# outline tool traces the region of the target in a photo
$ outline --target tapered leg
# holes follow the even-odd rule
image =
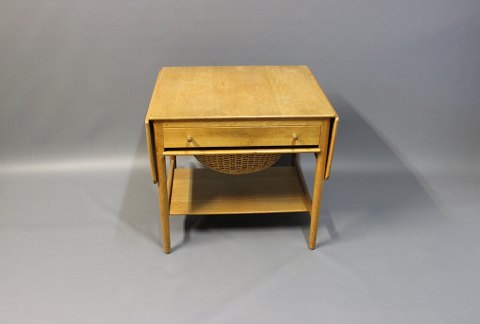
[[[169,200],[167,194],[167,183],[166,164],[165,157],[157,158],[158,168],[158,190],[160,205],[161,226],[162,234],[162,240],[164,252],[168,254],[171,252],[170,237],[169,214]]]
[[[312,199],[312,203],[310,213],[311,223],[310,221],[309,249],[315,249],[316,245],[316,240],[318,227],[318,223],[321,204],[323,188],[324,177],[325,167],[325,160],[322,153],[318,153],[316,156],[316,161],[314,181],[314,185]]]

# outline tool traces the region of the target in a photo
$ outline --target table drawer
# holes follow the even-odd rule
[[[266,127],[220,127],[198,128],[164,127],[164,144],[165,148],[205,147],[225,147],[248,146],[290,146],[313,145],[318,145],[320,137],[320,126],[270,126]]]

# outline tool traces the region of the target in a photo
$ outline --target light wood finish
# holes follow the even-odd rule
[[[325,119],[307,118],[295,118],[293,117],[288,119],[274,118],[253,118],[217,119],[212,119],[198,120],[194,119],[184,120],[169,120],[161,121],[164,127],[172,128],[176,127],[185,128],[192,128],[231,127],[264,127],[262,126],[270,127],[293,126],[318,126],[319,124],[330,123],[329,117]]]
[[[316,155],[316,162],[313,191],[311,207],[310,212],[310,224],[309,241],[308,245],[311,250],[315,249],[316,245],[316,240],[317,236],[320,207],[323,189],[323,184],[324,178],[323,178],[325,167],[325,159],[320,153]]]
[[[297,118],[301,117],[308,118],[335,117],[336,113],[316,81],[310,70],[307,66],[224,66],[204,67],[165,67],[160,71],[156,85],[154,89],[147,117],[151,120],[209,119],[260,118]]]
[[[176,156],[170,156],[170,162],[168,174],[167,179],[167,188],[168,198],[170,202],[171,195],[171,191],[173,183],[174,170],[176,167]]]
[[[340,118],[336,117],[333,123],[333,126],[332,131],[330,137],[330,141],[329,145],[326,169],[324,178],[327,179],[331,176],[330,175],[335,145],[337,130],[339,119]]]
[[[158,190],[160,203],[161,217],[161,222],[162,240],[164,251],[167,254],[171,252],[170,239],[169,213],[170,206],[169,205],[169,199],[167,193],[168,192],[167,185],[166,164],[165,157],[162,157],[157,160],[158,162],[158,173],[159,177],[158,186]]]
[[[147,146],[150,162],[150,167],[153,184],[154,183],[156,184],[158,180],[157,175],[157,171],[155,154],[155,150],[152,139],[152,130],[150,121],[146,118],[145,123],[146,136]]]
[[[323,184],[330,174],[338,122],[338,116],[307,66],[222,66],[216,67],[166,67],[160,71],[145,120],[146,134],[153,181],[158,183],[163,248],[166,253],[170,253],[169,215],[180,214],[226,214],[292,212],[309,212],[311,221],[308,245],[311,250],[315,248]],[[257,173],[240,175],[229,175],[217,173],[208,169],[176,169],[176,156],[191,155],[247,154],[256,153],[294,153],[291,167],[273,167]],[[297,158],[298,153],[314,153],[316,158],[314,185],[311,197]],[[166,155],[171,157],[168,175],[166,168]]]
[[[157,182],[160,205],[160,218],[162,237],[162,241],[164,252],[168,254],[171,252],[170,236],[169,213],[170,206],[168,192],[169,192],[168,185],[168,179],[166,167],[166,158],[163,154],[163,125],[155,122],[154,127],[155,148],[158,183]],[[172,174],[172,182],[173,180],[173,172]]]
[[[288,212],[300,212],[309,211],[304,201],[304,195],[301,184],[293,167],[275,167],[256,173],[232,176],[218,173],[207,169],[185,169],[179,168],[175,169],[174,182],[170,207],[170,214],[175,215],[189,214],[193,215],[204,214],[234,214]]]
[[[307,184],[304,177],[303,173],[299,164],[298,155],[293,153],[292,158],[292,163],[297,173],[299,179],[302,186],[302,191],[303,189],[305,203],[308,208],[308,211],[312,210],[311,209],[312,204],[312,200],[309,192]]]
[[[265,126],[263,127],[221,127],[199,128],[164,128],[164,144],[165,148],[177,148],[222,147],[251,146],[249,147],[262,146],[290,146],[319,145],[320,130],[320,126],[283,126],[271,127]]]
[[[198,150],[194,149],[184,150],[166,150],[162,153],[167,156],[180,155],[205,155],[228,154],[252,154],[259,153],[257,154],[276,153],[286,154],[293,153],[317,153],[321,151],[321,149],[317,147],[288,148],[279,148],[252,148],[244,149],[246,148],[230,149],[208,149]]]
[[[322,135],[320,138],[320,147],[322,151],[319,153],[315,153],[316,161],[315,167],[314,182],[312,196],[312,200],[310,212],[310,225],[309,242],[308,244],[310,249],[315,250],[318,227],[323,189],[324,180],[327,161],[327,155],[323,152],[327,152],[330,141],[328,134],[330,134],[330,124],[322,124]]]

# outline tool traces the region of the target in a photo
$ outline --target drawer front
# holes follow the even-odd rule
[[[177,127],[173,128],[167,127],[164,128],[164,148],[182,148],[189,147],[193,148],[204,147],[227,147],[250,146],[291,146],[318,145],[320,137],[320,126],[271,126],[267,127],[231,127],[185,128]]]

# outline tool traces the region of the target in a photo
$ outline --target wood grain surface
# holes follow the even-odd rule
[[[336,113],[307,66],[201,66],[197,67],[165,67],[161,69],[154,90],[147,115],[150,120],[192,119],[257,118],[263,118],[335,117]]]
[[[208,169],[187,169],[179,168],[175,169],[170,208],[170,215],[222,214],[266,213],[281,212],[297,212],[308,211],[305,201],[302,185],[294,167],[273,167],[260,172],[241,175],[231,175],[221,174]]]
[[[228,147],[247,146],[251,147],[266,146],[289,146],[318,145],[320,136],[320,126],[277,126],[273,127],[221,127],[199,128],[164,128],[164,148],[189,148],[212,147]]]

